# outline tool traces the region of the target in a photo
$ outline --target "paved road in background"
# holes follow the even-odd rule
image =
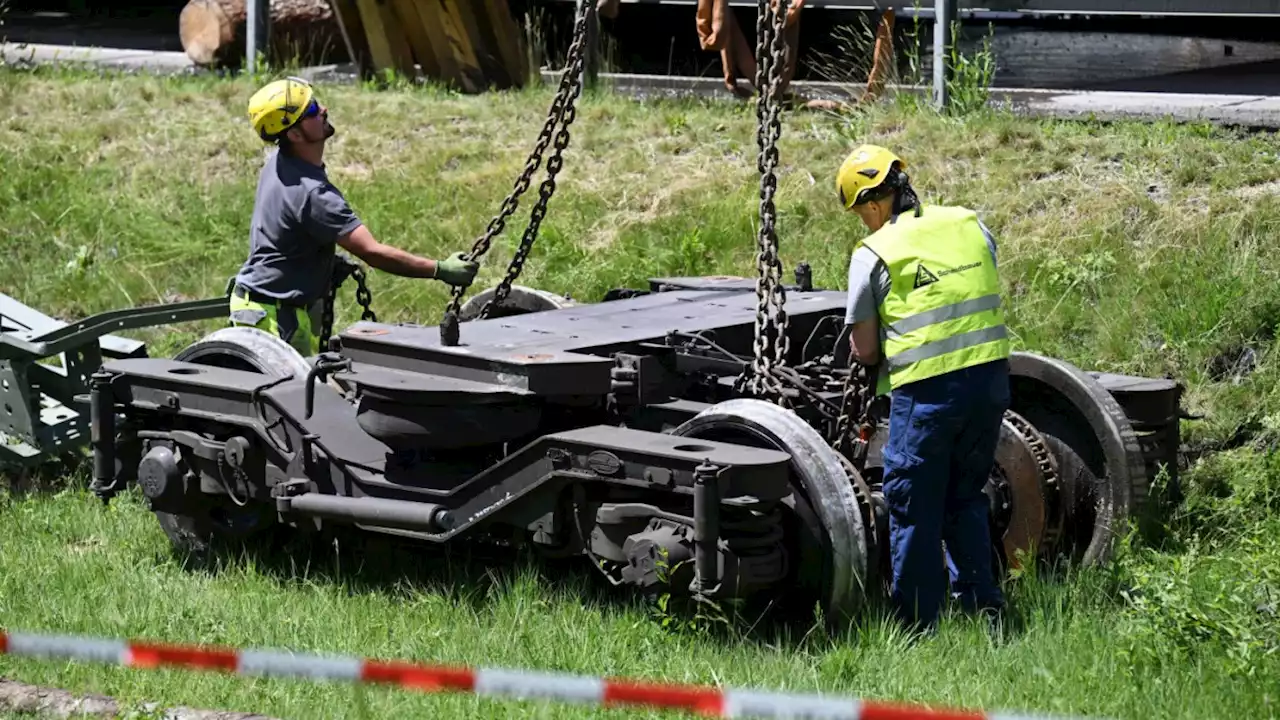
[[[1082,90],[1051,90],[1008,88],[993,88],[992,100],[1028,115],[1069,118],[1094,117],[1102,119],[1172,119],[1180,121],[1206,121],[1267,129],[1280,129],[1280,62],[1267,62],[1118,82]],[[176,32],[142,22],[131,28],[27,17],[8,21],[3,29],[10,41],[0,45],[0,57],[11,64],[43,64],[76,63],[136,71],[165,73],[200,72],[179,48]],[[604,74],[603,79],[622,92],[639,95],[670,95],[689,94],[730,98],[719,78],[705,78]],[[808,97],[851,98],[859,89],[830,83],[796,82],[796,92]],[[308,69],[304,74],[331,82],[353,78],[350,68],[328,66]],[[75,47],[78,37],[99,46]],[[902,88],[912,92],[926,92],[926,88]]]

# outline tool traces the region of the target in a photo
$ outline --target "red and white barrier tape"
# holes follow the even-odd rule
[[[370,660],[355,657],[327,656],[258,649],[240,650],[17,632],[0,632],[0,654],[106,663],[146,669],[170,667],[231,672],[243,675],[386,684],[406,689],[429,692],[453,691],[525,699],[546,699],[607,706],[644,706],[683,710],[709,717],[734,718],[795,718],[833,720],[905,720],[918,718],[934,720],[1024,720],[1029,715],[962,710],[937,710],[924,707],[840,698],[639,682],[631,680],[499,669],[480,669]]]

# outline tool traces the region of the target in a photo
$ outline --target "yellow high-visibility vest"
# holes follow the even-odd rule
[[[994,261],[975,211],[960,207],[924,206],[919,217],[913,212],[905,212],[863,241],[886,265],[890,279],[890,290],[878,307],[883,361],[887,367],[887,378],[883,373],[877,390],[881,395],[904,385],[983,363],[1009,358],[1010,347],[1001,306],[1001,289]]]

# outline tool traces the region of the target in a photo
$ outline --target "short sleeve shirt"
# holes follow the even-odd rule
[[[851,257],[848,278],[848,298],[846,316],[846,325],[861,322],[877,317],[879,306],[890,290],[890,280],[887,267],[877,255],[864,245],[859,245]],[[985,237],[994,262],[997,262],[997,249],[994,237],[986,226],[979,222]]]
[[[362,223],[342,194],[328,179],[325,169],[275,150],[268,157],[260,173],[250,231],[248,258],[236,278],[237,283],[266,296],[287,302],[308,305],[320,299],[326,291],[331,277],[337,239],[359,228]]]

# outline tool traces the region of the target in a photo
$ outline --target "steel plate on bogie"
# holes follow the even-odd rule
[[[690,290],[658,293],[605,303],[579,305],[550,311],[472,321],[462,324],[459,346],[442,346],[438,327],[359,322],[340,334],[344,355],[356,362],[518,387],[542,395],[600,395],[610,392],[614,349],[663,342],[669,332],[694,333],[716,332],[718,336],[733,335],[740,337],[743,351],[749,355],[758,301],[753,292],[736,291],[714,292]],[[787,296],[787,310],[792,333],[806,337],[822,316],[842,312],[847,300],[842,292],[806,292]],[[386,330],[380,334],[370,334],[371,329]]]

